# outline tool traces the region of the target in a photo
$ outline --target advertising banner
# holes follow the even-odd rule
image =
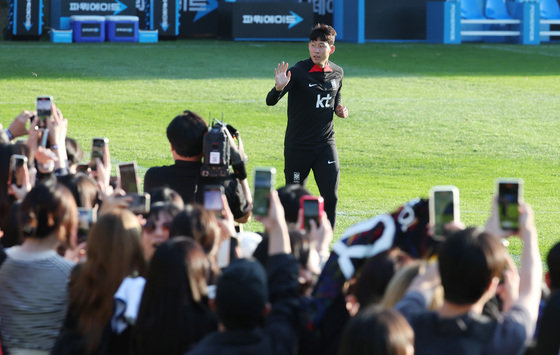
[[[234,3],[233,7],[232,30],[234,39],[239,40],[296,40],[307,41],[309,33],[314,25],[314,17],[312,3]]]

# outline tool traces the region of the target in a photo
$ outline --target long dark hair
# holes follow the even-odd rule
[[[107,325],[113,313],[113,296],[125,277],[134,274],[144,275],[146,267],[141,241],[141,227],[136,217],[129,210],[115,210],[101,216],[93,226],[88,236],[87,260],[81,267],[79,273],[74,273],[70,283],[70,293],[69,308],[71,313],[78,318],[78,332],[85,336],[87,353],[95,352],[101,341],[103,330]]]
[[[209,271],[209,263],[202,249],[193,239],[184,237],[176,237],[160,245],[151,259],[141,304],[134,332],[134,352],[142,354],[182,354],[206,333],[216,329],[216,319],[207,307],[206,288],[206,278]]]

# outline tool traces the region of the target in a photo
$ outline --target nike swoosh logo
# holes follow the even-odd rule
[[[313,84],[309,83],[309,85],[308,83],[309,87],[313,87],[319,85],[317,84]]]
[[[328,161],[328,164],[333,164],[336,162],[334,161]]]

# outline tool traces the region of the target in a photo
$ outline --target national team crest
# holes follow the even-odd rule
[[[337,88],[337,84],[335,79],[332,79],[331,81],[331,85],[332,89],[336,89]]]

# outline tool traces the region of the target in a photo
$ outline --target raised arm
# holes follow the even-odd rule
[[[282,61],[275,69],[275,86],[269,92],[267,96],[266,101],[267,105],[272,106],[276,104],[283,96],[287,91],[288,84],[290,83],[291,77],[291,71],[288,71],[288,63]]]

